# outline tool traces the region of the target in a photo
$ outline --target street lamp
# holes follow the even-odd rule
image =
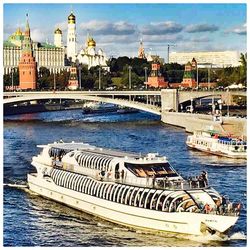
[[[76,62],[75,62],[78,69],[79,75],[79,87],[80,91],[82,87],[81,84],[81,70],[82,68],[81,64],[80,64],[78,59],[76,59]]]
[[[54,73],[54,92],[56,89],[56,85],[55,72]]]
[[[147,73],[148,68],[146,67],[144,67],[145,75],[145,83],[147,83]],[[147,84],[146,85],[146,90],[147,88]]]
[[[129,74],[129,89],[131,89],[131,72],[132,66],[128,66]]]
[[[199,86],[199,84],[198,71],[198,62],[196,67],[197,69],[197,90]]]
[[[101,88],[101,66],[99,64],[99,70],[98,68],[99,72],[99,91]]]
[[[81,68],[80,64],[78,68],[79,72],[79,88],[81,91],[82,86],[81,85]]]
[[[191,98],[191,103],[190,112],[193,113],[193,98]]]
[[[14,69],[12,68],[11,67],[11,72],[12,86],[12,91],[14,91],[14,87],[13,74]]]

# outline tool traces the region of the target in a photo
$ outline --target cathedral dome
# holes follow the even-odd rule
[[[93,38],[89,38],[88,41],[88,47],[95,47],[96,45],[96,43]]]
[[[68,23],[75,23],[75,16],[71,11],[71,13],[68,17]]]
[[[20,36],[22,35],[22,33],[20,29],[21,28],[18,28],[15,33],[15,35]]]
[[[58,27],[54,32],[54,34],[62,34],[62,32]]]

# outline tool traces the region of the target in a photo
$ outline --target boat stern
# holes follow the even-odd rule
[[[225,236],[228,232],[236,223],[239,217],[238,216],[234,216],[216,215],[210,215],[212,216],[207,216],[203,219],[201,220],[200,225],[200,230],[202,234],[209,234],[213,235],[215,234],[221,237]]]

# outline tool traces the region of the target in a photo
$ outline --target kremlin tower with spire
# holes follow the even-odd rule
[[[19,69],[19,88],[22,89],[36,89],[37,75],[37,64],[33,55],[32,48],[32,41],[30,35],[30,29],[28,19],[28,14],[26,14],[27,19],[26,20],[26,26],[24,34],[24,39],[22,43],[22,47],[21,56],[18,67]]]
[[[140,44],[138,52],[138,58],[145,59],[146,59],[145,53],[143,45],[143,42],[141,38],[140,43]]]

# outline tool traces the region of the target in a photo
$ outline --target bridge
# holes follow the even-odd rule
[[[220,96],[223,100],[231,101],[232,97],[236,95],[239,96],[246,96],[246,91],[182,91],[174,89],[164,89],[160,91],[153,91],[149,90],[145,91],[75,91],[31,91],[9,92],[4,92],[3,95],[4,99],[2,103],[7,104],[30,101],[34,100],[51,99],[73,99],[93,101],[104,102],[129,107],[159,115],[161,115],[162,111],[171,109],[177,111],[178,111],[178,105],[187,101],[208,97],[215,96]]]
[[[148,112],[158,115],[162,114],[161,113],[161,107],[156,105],[156,103],[160,103],[160,99],[161,91],[53,91],[39,92],[4,92],[4,98],[3,103],[6,104],[21,102],[36,100],[53,99],[71,99],[80,100],[95,101],[115,104]],[[142,96],[145,99],[141,100]]]

